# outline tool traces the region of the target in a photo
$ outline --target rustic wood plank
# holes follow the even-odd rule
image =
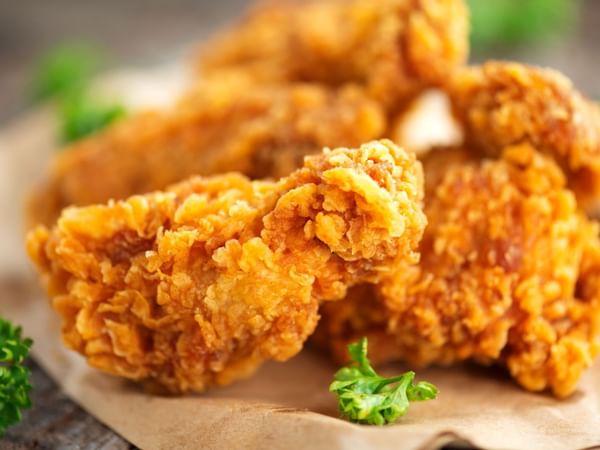
[[[9,450],[54,449],[74,450],[79,449],[108,450],[123,450],[136,448],[87,413],[68,398],[34,361],[29,360],[26,365],[31,369],[32,397],[33,407],[25,411],[22,422],[8,430],[6,436],[0,442],[0,448]]]

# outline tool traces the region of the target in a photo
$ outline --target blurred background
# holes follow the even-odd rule
[[[31,100],[31,80],[40,60],[58,46],[80,41],[99,49],[105,55],[103,69],[120,66],[151,66],[184,56],[211,31],[242,13],[250,0],[131,0],[127,1],[105,0],[100,2],[87,0],[31,0],[0,1],[0,123],[29,107]],[[600,99],[600,83],[597,76],[600,70],[600,0],[468,0],[472,9],[473,31],[473,61],[489,58],[506,58],[554,67],[566,73],[582,91],[593,98]]]

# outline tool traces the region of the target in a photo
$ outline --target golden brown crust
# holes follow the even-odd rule
[[[390,108],[396,108],[428,86],[441,85],[450,72],[465,62],[468,52],[468,13],[463,0],[311,0],[272,2],[256,8],[238,24],[205,45],[199,59],[200,74],[210,74],[226,69],[239,70],[250,74],[259,82],[313,81],[337,85],[347,82],[361,83],[378,100]]]
[[[325,302],[319,307],[320,320],[317,328],[311,338],[311,342],[318,348],[325,351],[339,364],[344,364],[350,359],[347,350],[348,344],[356,342],[363,337],[367,337],[369,342],[369,360],[376,365],[398,360],[402,358],[393,337],[387,332],[388,312],[377,297],[374,284],[360,284],[351,288],[343,300],[334,302]]]
[[[304,167],[277,182],[252,182],[238,174],[191,179],[167,190],[102,205],[66,209],[52,231],[40,226],[28,235],[28,252],[41,271],[56,310],[63,316],[63,336],[67,345],[86,356],[90,364],[105,371],[172,392],[199,391],[213,384],[225,384],[252,373],[264,359],[285,360],[297,353],[316,325],[318,301],[342,298],[350,286],[360,282],[376,282],[394,263],[416,261],[416,249],[426,222],[421,208],[422,190],[421,166],[414,157],[385,140],[362,145],[359,150],[339,149],[305,159]]]
[[[598,106],[581,95],[566,77],[557,72],[516,63],[491,61],[479,66],[473,66],[457,72],[448,88],[457,117],[464,124],[467,146],[492,156],[499,156],[505,146],[528,142],[540,151],[552,155],[567,175],[569,186],[574,190],[581,205],[589,210],[600,196],[600,110]]]
[[[600,299],[597,270],[600,265],[598,226],[579,213],[573,194],[564,188],[564,176],[553,162],[537,154],[527,144],[506,149],[498,161],[462,162],[445,167],[441,164],[428,166],[441,168],[445,173],[426,200],[426,213],[429,223],[420,247],[422,260],[418,266],[397,266],[392,276],[360,297],[350,298],[353,304],[331,303],[322,308],[323,324],[327,332],[339,334],[331,336],[333,350],[339,359],[344,342],[363,334],[385,342],[382,330],[386,330],[388,341],[377,356],[378,360],[402,359],[414,365],[445,364],[470,359],[486,364],[499,363],[506,365],[513,377],[525,388],[536,391],[550,389],[558,396],[565,396],[572,392],[578,379],[600,349]],[[439,152],[440,161],[445,160],[445,155]]]
[[[148,192],[165,187],[193,175],[239,171],[251,177],[284,176],[300,166],[305,155],[319,152],[324,146],[355,146],[381,136],[385,127],[385,117],[379,106],[356,87],[348,86],[338,89],[303,84],[276,86],[251,87],[240,73],[201,82],[181,99],[176,107],[166,111],[140,113],[117,124],[105,131],[76,143],[58,154],[45,181],[35,190],[28,204],[28,221],[31,226],[39,224],[52,225],[64,207],[72,205],[81,206]]]

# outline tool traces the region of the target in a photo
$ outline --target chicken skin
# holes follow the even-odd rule
[[[83,206],[161,189],[192,176],[237,171],[254,178],[269,176],[277,178],[287,175],[300,166],[305,155],[319,152],[323,147],[356,146],[373,139],[380,138],[385,128],[386,119],[380,107],[357,87],[349,86],[338,89],[304,84],[250,87],[245,76],[232,74],[201,82],[187,92],[171,110],[139,113],[58,153],[46,178],[31,195],[27,210],[27,222],[31,227],[41,223],[50,226],[56,221],[62,209],[70,205]]]
[[[169,189],[102,205],[66,209],[52,231],[41,225],[28,235],[28,252],[42,274],[54,307],[63,319],[63,339],[69,347],[83,354],[91,365],[109,373],[142,382],[147,388],[175,393],[203,390],[212,385],[221,385],[249,375],[266,359],[283,361],[295,355],[316,326],[320,301],[341,299],[351,285],[378,281],[390,268],[404,260],[408,266],[418,260],[416,250],[427,220],[422,211],[422,168],[413,156],[388,141],[374,141],[354,150],[342,148],[306,158],[303,167],[277,182],[251,181],[239,174],[190,179]]]
[[[424,1],[402,0],[310,0],[274,2],[263,4],[253,10],[238,24],[207,43],[203,48],[198,59],[199,72],[203,76],[226,70],[238,70],[252,75],[258,83],[271,82],[309,81],[335,85],[351,82],[361,84],[377,100],[391,110],[396,109],[427,87],[443,84],[449,73],[465,62],[468,54],[468,13],[464,0],[428,0]]]
[[[490,61],[484,65],[470,67],[456,72],[448,88],[456,115],[465,128],[466,146],[487,155],[498,157],[505,146],[528,142],[541,152],[551,155],[566,173],[569,187],[574,190],[579,204],[589,212],[597,212],[600,206],[600,108],[580,94],[566,77],[555,71],[537,68],[516,63]]]
[[[504,365],[519,384],[531,391],[551,390],[556,396],[565,397],[573,391],[580,376],[600,350],[600,292],[598,283],[600,264],[598,226],[579,211],[573,193],[565,188],[565,178],[558,166],[547,157],[537,153],[527,144],[506,148],[499,160],[470,161],[468,155],[444,166],[440,161],[448,160],[442,151],[434,152],[425,163],[425,176],[441,180],[437,185],[426,183],[430,189],[426,197],[425,210],[429,223],[420,246],[421,262],[418,266],[397,265],[392,275],[376,286],[354,288],[345,301],[323,305],[318,342],[329,347],[338,359],[345,359],[344,344],[366,334],[374,343],[374,360],[381,362],[400,359],[416,366],[435,364],[446,365],[465,360]],[[443,176],[434,172],[443,169]]]

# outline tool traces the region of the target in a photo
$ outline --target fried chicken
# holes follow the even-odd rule
[[[63,338],[68,346],[86,356],[90,365],[112,374],[143,382],[150,389],[160,388],[172,393],[203,390],[214,384],[225,384],[252,373],[265,359],[286,360],[297,353],[317,323],[319,301],[341,299],[349,287],[361,282],[375,282],[394,265],[404,261],[408,265],[417,261],[416,249],[426,222],[422,209],[422,170],[415,157],[387,141],[374,141],[354,150],[342,148],[306,158],[303,167],[277,182],[249,180],[239,174],[190,179],[166,190],[103,205],[66,209],[52,231],[40,226],[28,235],[28,252],[42,274],[55,309],[63,317]]]
[[[552,156],[566,173],[569,186],[575,191],[579,204],[589,212],[597,210],[600,205],[600,108],[580,94],[566,77],[555,71],[537,68],[516,63],[492,61],[480,66],[469,67],[457,72],[448,89],[458,119],[464,124],[467,146],[492,156],[499,156],[505,146],[528,142],[538,150]]]
[[[233,69],[251,74],[258,83],[269,82],[312,81],[334,85],[350,82],[359,83],[367,88],[368,92],[390,109],[397,108],[428,86],[441,85],[449,73],[466,61],[468,50],[468,12],[463,0],[429,0],[425,1],[403,0],[312,0],[274,2],[261,5],[253,10],[238,24],[207,43],[203,48],[198,59],[199,72],[203,75]]]
[[[321,345],[327,343],[339,360],[345,358],[345,344],[365,335],[376,341],[374,359],[380,362],[400,359],[416,366],[435,364],[445,365],[465,360],[504,365],[519,384],[532,391],[550,390],[561,398],[573,391],[580,376],[600,350],[600,256],[597,224],[589,220],[578,210],[574,194],[565,187],[565,178],[558,166],[548,158],[537,153],[527,144],[506,148],[499,160],[472,161],[468,153],[455,152],[452,163],[442,151],[434,152],[425,164],[426,176],[440,181],[428,184],[425,211],[429,222],[420,247],[421,261],[418,266],[397,265],[392,275],[376,287],[355,288],[345,301],[322,305],[322,324],[318,332]]]
[[[396,109],[427,86],[440,84],[450,70],[464,61],[467,53],[467,12],[462,0],[438,0],[416,3],[411,0],[385,0],[380,2],[327,0],[322,2],[290,2],[260,8],[241,25],[209,44],[202,60],[205,69],[200,81],[170,110],[139,113],[96,135],[72,145],[57,156],[46,178],[33,193],[26,210],[29,229],[39,223],[52,226],[63,208],[71,205],[82,206],[161,189],[190,176],[239,171],[253,178],[285,176],[301,165],[303,155],[319,152],[322,147],[355,146],[373,139],[385,137],[388,127],[385,108]]]
[[[386,119],[380,107],[357,87],[349,86],[338,89],[300,83],[286,86],[250,86],[242,73],[229,75],[203,81],[193,88],[171,110],[139,113],[58,153],[46,179],[40,184],[31,197],[28,207],[28,223],[32,226],[39,224],[52,225],[63,208],[71,205],[82,206],[162,189],[189,176],[239,171],[253,178],[268,176],[279,178],[301,166],[304,155],[318,152],[325,146],[356,146],[373,139],[380,138],[386,126]]]

